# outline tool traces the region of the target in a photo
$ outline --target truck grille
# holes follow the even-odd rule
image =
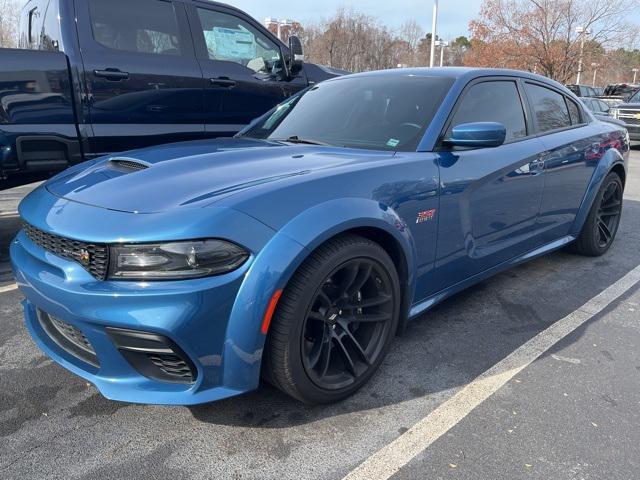
[[[640,125],[640,118],[638,117],[640,114],[640,108],[636,110],[627,110],[621,109],[618,113],[618,118],[623,121],[627,124],[632,125]]]
[[[38,308],[37,314],[40,324],[51,339],[63,349],[72,355],[94,366],[99,367],[98,360],[94,349],[87,337],[76,327],[39,309]]]
[[[45,232],[27,223],[23,223],[23,228],[27,236],[33,243],[54,254],[77,262],[94,277],[100,280],[104,280],[107,275],[109,260],[109,248],[105,245],[88,243],[62,237]]]

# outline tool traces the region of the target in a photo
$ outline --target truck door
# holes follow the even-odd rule
[[[87,87],[90,116],[94,136],[90,141],[91,154],[95,155],[175,141],[202,138],[204,133],[203,108],[204,79],[194,53],[183,3],[164,0],[75,0],[75,6]]]
[[[196,54],[201,66],[205,82],[205,128],[207,136],[221,136],[234,134],[253,119],[263,114],[292,94],[306,87],[307,81],[303,70],[293,78],[288,78],[283,67],[283,45],[265,29],[251,18],[236,10],[219,5],[197,5],[187,5]]]

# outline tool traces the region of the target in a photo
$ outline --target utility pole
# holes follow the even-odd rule
[[[449,46],[448,42],[442,40],[438,40],[435,45],[440,47],[440,67],[443,67],[444,53],[445,48]]]
[[[592,87],[595,87],[596,82],[596,78],[597,72],[599,65],[598,63],[592,63],[591,65],[594,69],[593,74]]]
[[[639,70],[638,68],[634,68],[632,69],[633,75],[633,82],[635,85],[636,81],[637,73]]]
[[[434,0],[433,12],[432,25],[431,40],[430,57],[430,61],[429,66],[434,68],[435,46],[436,38],[437,34],[436,32],[437,24],[438,4],[438,0]]]
[[[576,32],[580,36],[581,40],[580,45],[580,51],[578,69],[576,84],[580,84],[581,75],[583,66],[584,43],[585,39],[585,35],[588,35],[592,32],[588,28],[580,26],[576,28]]]

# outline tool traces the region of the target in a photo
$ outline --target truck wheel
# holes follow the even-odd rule
[[[400,303],[400,283],[392,260],[380,245],[363,237],[349,234],[331,240],[319,247],[299,268],[283,292],[272,321],[265,350],[265,377],[275,386],[300,401],[311,404],[330,403],[346,398],[360,388],[376,371],[387,352],[398,326]]]

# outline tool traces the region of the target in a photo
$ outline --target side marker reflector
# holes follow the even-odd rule
[[[277,305],[277,303],[282,293],[282,290],[277,290],[273,295],[269,303],[262,322],[261,331],[262,334],[266,335],[268,331],[273,314]]]

